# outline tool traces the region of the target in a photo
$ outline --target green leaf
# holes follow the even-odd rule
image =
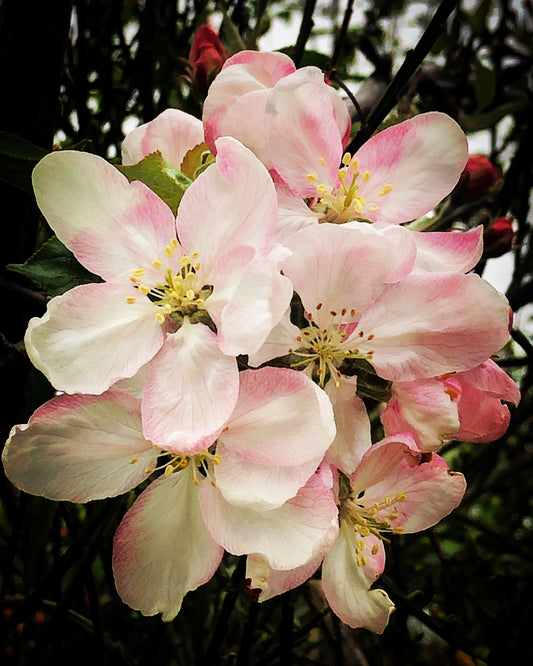
[[[473,64],[474,82],[474,88],[479,111],[483,110],[490,106],[494,101],[496,90],[496,77],[494,71],[486,67],[480,61],[475,61]]]
[[[16,135],[0,131],[0,180],[26,191],[32,192],[31,174],[35,166],[49,151],[36,145]]]
[[[100,277],[90,272],[81,265],[70,251],[54,236],[45,243],[23,264],[9,264],[7,268],[23,275],[31,280],[42,290],[52,296],[60,295],[81,284],[103,282]]]
[[[183,173],[166,162],[163,157],[160,151],[155,151],[145,157],[135,165],[115,165],[128,179],[131,182],[135,180],[141,181],[156,193],[171,209],[175,216],[182,197],[187,187],[191,184],[192,180]]]

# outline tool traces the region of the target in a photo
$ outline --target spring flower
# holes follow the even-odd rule
[[[220,562],[224,549],[238,555],[254,552],[268,558],[278,568],[292,568],[301,566],[331,545],[337,534],[337,510],[327,473],[314,473],[336,431],[328,397],[301,373],[282,368],[266,368],[241,372],[238,403],[219,437],[206,443],[205,449],[192,454],[173,451],[145,439],[142,432],[140,406],[137,395],[113,388],[101,395],[60,395],[38,409],[25,426],[14,426],[2,457],[8,478],[20,489],[52,499],[82,502],[117,496],[159,474],[140,495],[119,525],[114,542],[113,565],[117,590],[125,602],[147,615],[161,613],[166,621],[178,614],[184,595],[210,579]]]
[[[339,535],[322,561],[322,582],[325,595],[332,610],[351,627],[366,627],[377,633],[383,632],[394,606],[385,591],[370,588],[385,569],[385,553],[383,544],[389,534],[406,534],[426,529],[437,523],[459,505],[466,487],[464,476],[450,472],[444,460],[435,454],[421,454],[409,434],[400,434],[377,443],[368,450],[351,476],[341,475],[338,482]],[[249,586],[262,601],[302,583],[319,567],[322,560],[318,558],[292,571],[279,571],[263,556],[252,555],[248,557],[247,576]]]
[[[57,389],[70,393],[102,393],[118,380],[132,376],[148,362],[150,370],[143,394],[143,419],[146,436],[170,449],[194,453],[205,448],[201,439],[216,437],[234,408],[238,392],[237,355],[255,352],[288,305],[292,289],[288,280],[279,273],[279,262],[287,253],[273,242],[276,224],[276,203],[274,187],[266,170],[253,154],[232,138],[218,141],[218,159],[191,184],[181,200],[177,220],[163,201],[141,182],[130,182],[111,165],[95,155],[68,151],[49,154],[36,166],[33,179],[38,204],[56,234],[86,268],[103,278],[103,283],[82,285],[50,301],[44,317],[31,319],[24,341],[31,359]]]
[[[224,62],[227,58],[227,54],[218,35],[212,27],[208,24],[204,24],[196,31],[191,48],[189,56],[189,60],[193,66],[193,81],[195,85],[202,97],[206,96],[210,84],[220,70]]]
[[[468,157],[465,167],[462,173],[454,195],[460,201],[467,201],[475,199],[490,191],[501,179],[501,172],[486,156],[479,154],[475,154]]]
[[[309,224],[317,213],[320,221],[340,223],[356,220],[365,220],[382,224],[398,224],[417,218],[431,210],[457,183],[467,158],[466,138],[457,123],[443,113],[425,113],[387,128],[372,137],[354,155],[344,154],[342,136],[331,115],[322,111],[328,100],[315,73],[302,68],[297,74],[280,81],[270,95],[266,123],[272,167],[293,194],[299,198],[309,200]],[[301,99],[302,88],[306,90],[306,106]]]
[[[206,142],[213,151],[215,140],[221,136],[233,136],[253,151],[269,169],[273,166],[270,154],[271,139],[268,130],[267,121],[272,95],[283,81],[294,81],[296,87],[300,87],[302,72],[308,73],[322,93],[320,101],[322,118],[334,123],[343,141],[348,141],[351,124],[350,118],[345,104],[336,91],[325,83],[323,73],[315,67],[307,67],[297,70],[292,60],[283,53],[261,53],[253,51],[241,51],[227,60],[222,69],[211,85],[203,109],[203,118]],[[315,102],[309,95],[314,91],[300,88],[300,98],[294,103],[304,107]],[[296,134],[300,129],[296,125],[292,129]]]

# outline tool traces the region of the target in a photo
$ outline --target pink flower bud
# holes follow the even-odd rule
[[[199,93],[205,98],[210,84],[220,70],[228,55],[222,44],[218,35],[212,27],[208,24],[204,24],[196,32],[190,52],[189,59],[193,67],[193,81]]]
[[[512,218],[505,216],[494,220],[489,227],[484,230],[484,245],[483,258],[493,258],[501,256],[510,250],[512,246],[514,237],[513,222]]]
[[[501,173],[498,168],[494,166],[488,158],[480,154],[476,154],[469,157],[458,184],[456,190],[461,200],[469,200],[476,199],[490,190],[501,178]]]

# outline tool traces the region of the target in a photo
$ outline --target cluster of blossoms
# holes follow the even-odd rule
[[[387,535],[415,532],[434,525],[460,504],[466,486],[462,475],[451,471],[437,452],[447,440],[490,441],[504,434],[509,418],[508,404],[519,401],[517,386],[491,359],[508,339],[509,309],[507,300],[471,270],[482,254],[482,227],[463,233],[413,231],[400,225],[427,213],[455,188],[467,160],[467,140],[455,121],[440,113],[424,113],[377,133],[354,156],[343,152],[350,136],[350,118],[341,99],[316,67],[297,69],[284,54],[242,52],[228,59],[208,90],[202,121],[173,109],[128,134],[123,145],[124,170],[156,157],[162,174],[176,187],[175,206],[140,180],[129,181],[119,168],[92,154],[57,150],[38,163],[33,178],[37,203],[56,235],[101,282],[79,286],[50,300],[45,316],[30,321],[25,341],[29,357],[61,394],[37,410],[26,425],[14,427],[2,457],[8,476],[18,488],[53,499],[82,502],[116,496],[142,484],[143,490],[120,524],[114,540],[113,566],[117,590],[126,603],[145,614],[171,619],[179,612],[184,595],[210,579],[226,552],[247,556],[247,584],[254,597],[263,601],[303,583],[321,567],[324,594],[334,612],[348,625],[382,632],[394,607],[385,591],[371,587],[384,569]],[[379,413],[381,441],[372,441],[369,411]]]

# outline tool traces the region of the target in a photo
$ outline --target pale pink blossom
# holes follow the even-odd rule
[[[346,363],[369,362],[381,378],[394,381],[407,381],[433,377],[448,372],[468,370],[483,362],[504,345],[508,338],[509,307],[506,298],[475,274],[445,273],[410,274],[416,253],[411,233],[398,227],[394,239],[369,225],[355,223],[348,225],[314,225],[301,230],[287,239],[286,244],[293,254],[283,262],[283,271],[291,280],[303,306],[306,322],[301,328],[291,322],[287,313],[273,330],[261,349],[249,358],[254,365],[289,354],[293,367],[311,367],[321,385],[325,385],[329,378],[336,382]]]
[[[297,74],[282,79],[272,91],[267,108],[266,130],[272,167],[295,196],[310,201],[309,212],[302,215],[301,224],[314,222],[314,213],[320,214],[320,221],[342,223],[361,219],[382,224],[398,224],[417,218],[434,208],[455,186],[466,162],[468,151],[465,135],[455,121],[444,114],[436,112],[424,113],[389,127],[370,138],[354,155],[343,154],[343,136],[327,110],[328,98],[311,71],[299,70]],[[304,90],[306,103],[302,103]]]
[[[113,568],[118,591],[125,602],[149,616],[161,612],[166,621],[178,614],[184,595],[210,579],[220,562],[224,549],[236,555],[258,553],[280,569],[297,568],[329,548],[337,533],[337,507],[331,491],[332,479],[328,470],[314,473],[335,433],[333,414],[327,395],[301,373],[285,368],[266,368],[241,372],[238,402],[218,439],[207,442],[204,450],[193,454],[171,451],[146,439],[142,433],[139,397],[112,388],[102,395],[61,395],[38,409],[26,425],[14,427],[2,455],[7,475],[18,488],[50,499],[83,502],[119,495],[146,481],[156,469],[163,471],[141,494],[118,527],[114,542]]]
[[[33,178],[37,202],[58,237],[86,268],[103,278],[103,283],[82,285],[50,301],[44,317],[31,319],[25,339],[29,357],[59,391],[100,394],[120,379],[133,376],[145,363],[151,366],[143,396],[143,419],[146,436],[172,449],[193,453],[204,448],[202,439],[216,437],[235,406],[238,390],[237,355],[255,352],[287,307],[292,289],[288,279],[279,273],[279,262],[288,253],[275,243],[276,201],[274,187],[266,169],[249,150],[230,137],[218,140],[218,159],[189,186],[180,203],[177,221],[167,205],[140,181],[130,182],[104,159],[86,153],[62,151],[49,154],[36,167]]]
[[[317,67],[307,67],[297,70],[292,60],[283,53],[241,51],[227,60],[222,69],[211,85],[203,109],[203,117],[206,144],[214,151],[216,138],[226,135],[237,138],[254,152],[269,169],[272,165],[270,154],[271,143],[267,121],[272,94],[283,81],[292,81],[299,94],[291,120],[298,122],[300,113],[310,105],[320,114],[320,122],[332,122],[343,140],[348,140],[351,123],[345,103],[334,89],[325,83],[323,74]],[[306,87],[307,78],[312,80],[323,94],[316,102],[313,97],[314,87]],[[294,125],[294,133],[300,132],[300,126]]]
[[[444,460],[435,454],[421,454],[410,435],[402,434],[381,441],[368,450],[352,475],[339,477],[338,495],[340,528],[338,536],[322,561],[322,578],[323,590],[331,608],[343,621],[352,627],[366,627],[378,633],[383,632],[394,606],[385,591],[371,587],[385,569],[385,553],[383,542],[389,534],[404,534],[426,529],[437,523],[460,504],[466,485],[463,475],[450,472]],[[301,584],[320,566],[321,561],[319,557],[291,571],[279,571],[263,556],[251,555],[248,559],[247,575],[249,587],[261,601]]]

